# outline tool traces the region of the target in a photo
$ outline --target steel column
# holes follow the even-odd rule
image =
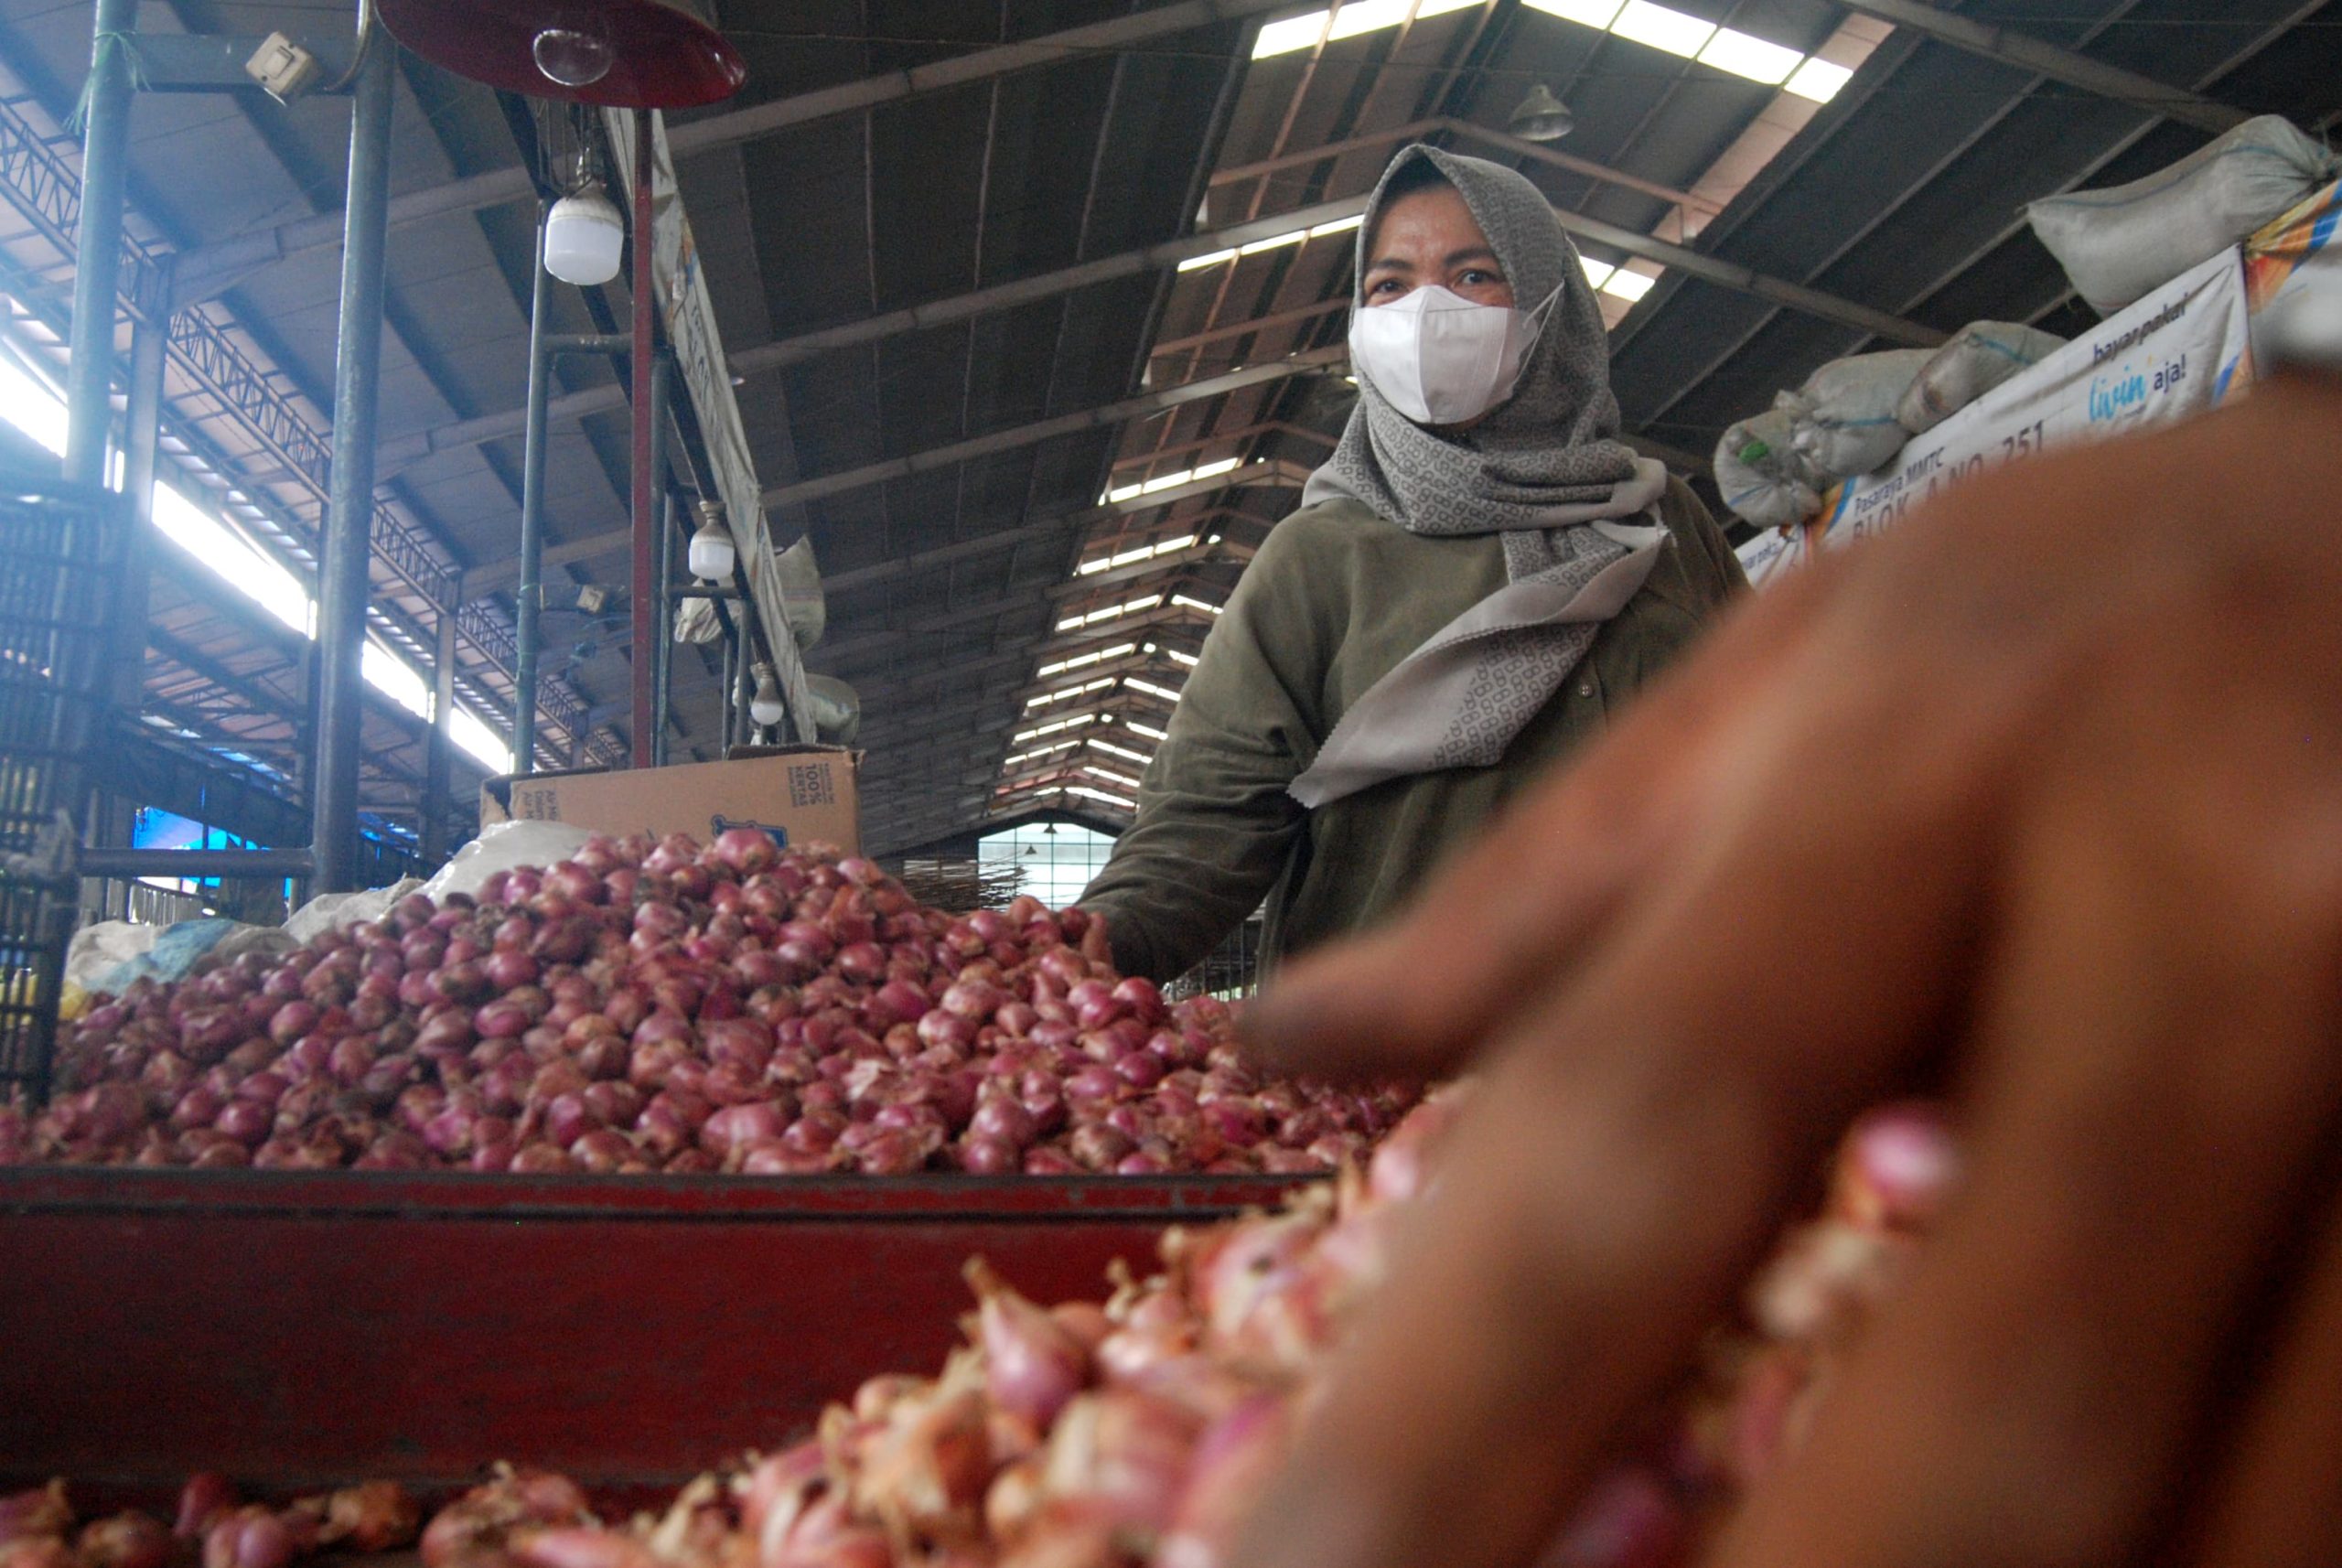
[[[720,601],[715,601],[714,607],[724,629],[718,739],[719,756],[734,743],[734,701],[736,694],[736,667],[738,661],[738,639],[735,626]]]
[[[671,596],[677,510],[674,492],[664,485],[662,476],[662,506],[657,553],[655,629],[656,644],[652,651],[656,702],[654,719],[654,764],[667,766],[671,703],[673,602]]]
[[[116,300],[122,249],[130,112],[134,95],[131,77],[131,38],[136,27],[137,0],[96,0],[77,242],[71,346],[65,387],[69,423],[64,474],[68,483],[94,489],[105,485]]]
[[[753,719],[750,709],[753,693],[753,671],[756,651],[752,623],[745,612],[736,619],[738,652],[735,661],[733,710],[736,737],[732,745],[751,745],[755,737]]]
[[[427,865],[438,865],[447,858],[450,846],[450,799],[451,727],[455,701],[453,682],[456,650],[456,616],[451,609],[441,609],[437,615],[432,725],[426,742],[425,761],[420,804],[421,857]]]
[[[667,628],[673,610],[665,592],[676,512],[669,478],[669,404],[676,369],[671,350],[661,350],[655,356],[650,395],[653,564],[649,590],[652,595],[650,643],[647,649],[637,647],[634,659],[647,661],[652,692],[650,767],[665,765],[668,694],[666,690]]]
[[[113,637],[114,703],[123,712],[135,714],[143,688],[143,656],[147,634],[153,520],[153,492],[156,472],[168,323],[159,319],[137,318],[133,325],[130,377],[123,442],[124,482],[129,521]]]
[[[322,561],[318,648],[319,693],[317,764],[312,793],[314,875],[312,892],[345,892],[354,888],[364,639],[367,614],[381,332],[395,46],[385,36],[371,38],[353,93],[333,421],[329,503]]]
[[[515,693],[512,748],[516,773],[534,772],[543,536],[549,387],[553,367],[548,335],[551,278],[543,263],[545,209],[541,205],[532,256],[529,372],[526,395],[515,667]]]
[[[638,109],[635,119],[635,160],[630,231],[632,353],[631,365],[632,571],[631,575],[631,766],[638,768],[654,767],[652,639],[655,635],[654,564],[653,383],[658,373],[654,361],[656,312],[652,234],[654,164],[650,112]]]

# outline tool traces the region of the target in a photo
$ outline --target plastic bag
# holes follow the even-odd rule
[[[157,936],[147,950],[126,961],[98,978],[93,991],[118,994],[141,977],[172,982],[184,977],[194,964],[235,931],[252,929],[227,918],[205,917],[157,928]]]
[[[2281,116],[2251,119],[2164,170],[2125,186],[2056,196],[2028,204],[2025,211],[2036,234],[2058,261],[2078,291],[2100,314],[2111,315],[2246,238],[2292,209],[2342,169],[2342,159]]]
[[[436,901],[454,892],[474,897],[492,874],[522,866],[544,868],[569,858],[595,834],[583,828],[553,822],[513,821],[486,825],[478,837],[459,849],[444,868],[419,887],[421,892]]]
[[[1824,474],[1842,480],[1872,473],[1890,461],[1911,435],[1899,421],[1896,411],[1922,368],[1934,357],[1934,349],[1902,349],[1850,357],[1829,362],[1814,372],[1798,392],[1782,394],[1778,406],[1791,413],[1796,448]]]
[[[150,952],[167,928],[156,924],[117,920],[87,923],[75,931],[69,945],[62,978],[65,983],[89,993],[103,990],[105,979],[124,965]]]
[[[424,886],[419,879],[409,877],[383,888],[360,890],[342,894],[321,894],[306,903],[286,920],[284,929],[297,942],[305,942],[326,930],[380,918],[397,901]]]
[[[1913,435],[1922,434],[2064,346],[2065,339],[2021,324],[1984,321],[1968,325],[1925,364],[1896,408],[1898,422]]]
[[[1731,426],[1725,433],[1714,455],[1714,474],[1724,503],[1735,513],[1760,528],[1783,528],[1819,515],[1821,478],[1792,445],[1792,424],[1788,412],[1777,409]]]

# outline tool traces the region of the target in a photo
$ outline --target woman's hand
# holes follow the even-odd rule
[[[1247,1020],[1264,1058],[1294,1070],[1440,1074],[1474,1060],[1483,1076],[1391,1272],[1231,1568],[1466,1568],[1533,1561],[1624,1422],[1681,1372],[1792,1209],[1832,1139],[1863,1104],[1917,1087],[1950,1092],[1966,1129],[1968,1182],[1904,1291],[1853,1354],[1800,1455],[1756,1497],[1721,1549],[1727,1564],[2066,1563],[2163,1552],[2187,1563],[2304,1565],[2342,1561],[2342,1219],[2334,1183],[2342,1097],[2342,389],[2288,379],[2210,420],[2035,461],[1961,488],[1920,520],[1756,600],[1579,766],[1528,798],[1391,930],[1288,970]]]

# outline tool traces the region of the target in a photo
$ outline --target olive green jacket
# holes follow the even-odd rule
[[[1434,866],[1532,777],[1600,731],[1610,710],[1673,659],[1746,578],[1722,533],[1696,497],[1675,479],[1659,508],[1671,533],[1647,584],[1599,633],[1585,660],[1494,767],[1451,768],[1386,781],[1309,811],[1285,792],[1350,705],[1436,631],[1507,583],[1500,535],[1432,537],[1410,533],[1347,499],[1303,509],[1278,523],[1247,569],[1201,650],[1140,789],[1136,818],[1080,902],[1103,917],[1122,971],[1167,981],[1196,964],[1267,899],[1263,948],[1271,959],[1373,924],[1394,909]]]

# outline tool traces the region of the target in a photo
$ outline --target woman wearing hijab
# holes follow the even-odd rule
[[[1192,967],[1266,900],[1267,959],[1376,923],[1526,780],[1600,731],[1611,708],[1677,655],[1745,579],[1714,521],[1689,489],[1616,439],[1620,414],[1607,381],[1606,333],[1577,254],[1544,198],[1517,171],[1418,145],[1402,150],[1384,172],[1361,224],[1350,348],[1360,396],[1338,449],[1254,557],[1202,649],[1140,791],[1136,820],[1085,895],[1123,972],[1167,980]]]

